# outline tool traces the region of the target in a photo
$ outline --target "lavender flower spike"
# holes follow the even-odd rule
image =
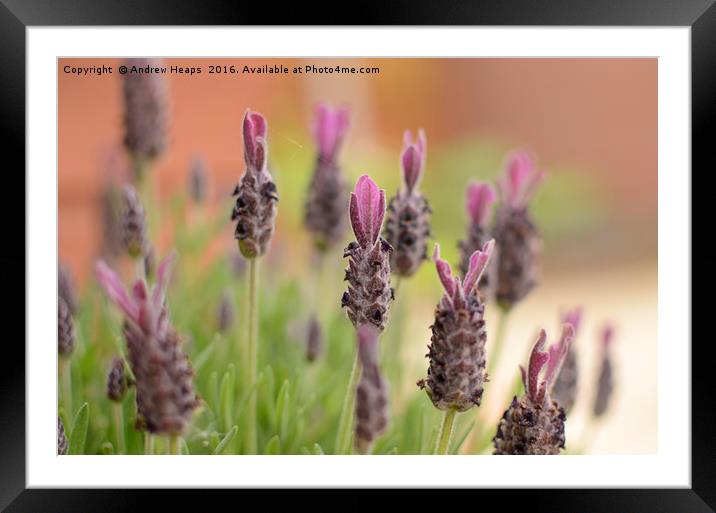
[[[118,276],[103,262],[97,262],[96,271],[98,280],[109,297],[125,316],[124,333],[126,340],[130,365],[135,378],[138,417],[144,421],[149,432],[173,435],[179,435],[184,432],[194,410],[199,403],[195,393],[192,379],[193,373],[186,355],[181,349],[178,333],[170,326],[166,300],[166,289],[175,255],[171,254],[158,265],[157,282],[151,293],[143,280],[136,280],[130,292],[126,290]]]
[[[517,152],[509,157],[504,176],[497,182],[502,202],[497,217],[494,233],[499,252],[496,297],[501,307],[508,309],[521,300],[538,284],[541,275],[540,264],[542,249],[542,241],[539,231],[530,218],[527,207],[538,186],[545,177],[545,173],[537,169],[531,157],[526,152]]]
[[[370,247],[377,241],[380,231],[385,213],[385,191],[378,188],[368,175],[363,175],[358,180],[355,187],[355,192],[351,193],[349,205],[351,225],[359,245],[364,248]]]
[[[541,329],[538,338],[532,349],[527,370],[520,368],[526,392],[519,399],[515,396],[499,423],[496,435],[493,439],[495,449],[494,454],[557,454],[564,448],[565,440],[564,432],[566,416],[563,408],[551,399],[550,391],[574,337],[574,327],[570,324],[564,323],[559,341],[551,346],[547,351],[543,351],[546,340],[546,333]]]
[[[552,398],[561,406],[562,406],[567,414],[571,411],[576,399],[578,387],[579,370],[577,363],[577,352],[574,343],[572,343],[563,363],[561,370],[557,376],[552,391]],[[581,323],[582,313],[582,307],[576,307],[563,314],[562,319],[562,323],[567,323],[573,326],[575,333],[575,339]]]
[[[65,432],[64,425],[60,417],[58,415],[57,434],[57,451],[58,455],[67,455],[69,447],[69,443]]]
[[[400,276],[408,277],[413,275],[419,268],[423,261],[427,259],[427,238],[431,235],[429,215],[431,211],[426,198],[417,189],[425,165],[426,153],[426,140],[424,130],[419,130],[417,141],[413,141],[411,131],[406,131],[404,137],[404,144],[401,160],[403,187],[397,194],[390,199],[388,206],[388,217],[386,222],[385,235],[386,240],[393,246],[394,250],[391,256],[391,266],[394,272]]]
[[[463,412],[481,403],[484,382],[488,379],[485,371],[486,357],[485,347],[487,336],[484,317],[485,306],[477,290],[477,284],[487,265],[494,246],[492,239],[484,245],[481,251],[475,251],[471,257],[467,274],[463,280],[453,275],[449,263],[440,258],[439,245],[436,244],[433,258],[439,278],[445,291],[436,309],[428,355],[429,365],[427,378],[418,382],[419,387],[425,389],[436,408],[446,411],[453,409],[459,412]]]
[[[349,265],[345,272],[345,279],[348,283],[348,290],[342,295],[341,306],[346,308],[347,314],[356,329],[362,324],[371,323],[382,330],[386,324],[389,308],[389,303],[393,298],[393,292],[390,286],[390,254],[393,250],[390,244],[379,236],[385,212],[385,191],[378,188],[368,175],[362,175],[356,184],[355,192],[351,193],[349,205],[350,219],[357,242],[352,242],[344,249],[344,257],[349,257]]]
[[[70,309],[62,296],[58,296],[58,351],[60,355],[67,356],[74,351],[75,343],[75,332],[74,323]]]
[[[76,314],[78,309],[78,301],[73,277],[68,268],[62,264],[58,264],[58,295],[63,298],[72,314]]]
[[[320,159],[324,161],[334,161],[344,138],[349,124],[349,109],[344,107],[333,109],[322,102],[317,108],[313,133],[318,147]]]
[[[244,157],[246,168],[233,194],[237,197],[231,216],[232,221],[236,221],[235,237],[239,242],[240,251],[247,258],[259,257],[267,251],[275,228],[276,204],[278,197],[276,186],[267,168],[268,147],[267,142],[267,122],[261,114],[247,110],[243,122]]]
[[[149,159],[157,157],[163,153],[167,145],[168,123],[168,95],[166,79],[163,74],[134,72],[132,68],[156,67],[162,63],[158,59],[129,59],[125,63],[131,70],[123,76],[124,120],[125,130],[124,143],[128,150],[136,157],[144,159]]]
[[[208,194],[209,177],[205,160],[202,156],[197,154],[193,158],[190,169],[189,180],[189,194],[195,204],[202,204],[207,200]]]
[[[114,357],[108,374],[107,383],[107,397],[112,401],[121,402],[125,396],[130,384],[129,378],[126,372],[124,359],[120,357]]]
[[[606,413],[611,399],[614,387],[614,383],[613,368],[610,349],[613,340],[614,332],[614,326],[611,324],[606,324],[603,328],[599,342],[601,349],[601,361],[597,386],[597,390],[593,407],[593,413],[595,417],[600,417]]]
[[[318,152],[314,172],[309,186],[305,210],[304,223],[313,238],[314,244],[319,251],[324,251],[342,240],[347,224],[345,216],[348,196],[348,188],[338,162],[338,152],[343,141],[349,125],[349,111],[346,107],[334,109],[325,104],[321,104],[317,107],[313,132]]]
[[[495,191],[489,184],[473,181],[467,186],[465,204],[469,222],[465,239],[459,243],[460,255],[459,268],[464,277],[468,270],[470,256],[492,238],[491,232],[488,226],[492,213],[492,208],[495,201]],[[491,299],[494,295],[496,282],[497,262],[498,255],[494,254],[479,283],[479,288],[487,300]]]
[[[307,361],[312,362],[316,360],[320,356],[324,349],[324,337],[320,322],[316,314],[315,313],[310,316],[307,328],[306,347],[306,357]]]
[[[358,351],[362,366],[362,375],[356,390],[356,416],[355,442],[356,452],[367,455],[374,440],[385,431],[388,423],[388,385],[381,375],[378,363],[378,340],[379,330],[372,325],[366,324],[358,327]]]
[[[513,210],[520,210],[526,208],[530,199],[532,198],[538,186],[546,176],[545,172],[537,169],[531,156],[526,151],[517,151],[508,158],[505,175],[500,180],[498,184],[503,202]]]
[[[403,179],[407,189],[411,191],[415,189],[419,183],[423,172],[427,155],[427,146],[425,133],[423,129],[419,129],[417,140],[414,141],[410,131],[406,130],[404,134],[404,145],[401,160],[403,175]]]
[[[147,228],[144,208],[137,192],[133,186],[126,184],[123,189],[123,208],[121,216],[121,231],[123,244],[130,257],[134,259],[142,258],[147,255],[149,247],[149,242],[147,234]]]

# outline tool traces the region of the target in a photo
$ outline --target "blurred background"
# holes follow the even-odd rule
[[[507,405],[502,402],[540,327],[555,336],[561,311],[582,304],[585,319],[575,344],[580,367],[579,399],[566,428],[593,453],[624,454],[653,453],[657,450],[656,379],[657,297],[657,60],[648,59],[166,59],[166,65],[204,67],[201,75],[167,74],[171,105],[169,147],[152,171],[155,187],[168,210],[187,194],[192,158],[202,156],[209,172],[210,201],[205,214],[221,225],[221,235],[208,242],[200,266],[222,259],[236,248],[230,221],[231,193],[244,169],[240,123],[246,107],[263,113],[269,121],[269,164],[279,190],[277,231],[267,261],[269,281],[302,280],[311,264],[311,243],[302,225],[304,200],[316,153],[310,129],[315,105],[320,101],[351,107],[351,127],[339,159],[350,183],[366,172],[391,196],[400,184],[399,161],[403,130],[425,128],[429,153],[422,189],[433,207],[433,234],[447,260],[457,263],[457,242],[465,233],[464,189],[470,179],[492,180],[502,171],[506,153],[519,147],[532,152],[549,176],[534,199],[532,213],[544,236],[544,280],[511,315],[505,349],[491,386],[504,393],[486,393],[482,409],[497,418]],[[69,268],[82,292],[93,281],[92,266],[103,248],[103,198],[108,187],[131,179],[123,146],[121,75],[117,74],[118,59],[60,59],[58,63],[59,203],[59,259]],[[401,398],[419,393],[413,383],[426,375],[427,361],[424,357],[433,310],[441,291],[433,266],[427,262],[413,279],[401,286],[401,293],[411,296],[410,318],[402,347],[403,379],[394,385],[398,410]],[[598,331],[606,320],[615,323],[614,358],[616,389],[608,415],[584,434],[592,402],[598,362]],[[378,66],[379,75],[338,75],[208,74],[208,65],[323,65]],[[80,76],[63,73],[64,66],[95,66],[113,65],[114,74]],[[175,231],[167,222],[155,241],[160,255],[176,245]],[[339,253],[335,265],[337,280],[342,278]],[[332,303],[338,311],[340,292]]]

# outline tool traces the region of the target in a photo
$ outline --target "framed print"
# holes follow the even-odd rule
[[[262,12],[187,3],[179,13],[165,2],[116,6],[3,3],[3,91],[7,154],[19,157],[12,169],[23,168],[25,199],[24,245],[8,243],[4,264],[12,281],[25,269],[25,349],[16,344],[3,380],[2,505],[10,511],[111,510],[138,500],[140,488],[455,488],[513,494],[511,499],[562,511],[713,511],[714,423],[706,345],[693,335],[693,309],[708,303],[691,300],[693,222],[704,219],[692,210],[692,170],[714,165],[708,130],[714,123],[716,10],[711,1],[601,7],[456,4],[442,11],[421,2],[403,10],[397,2],[379,14],[358,8],[354,26],[337,26],[321,14],[307,26]],[[20,225],[10,193],[5,207],[9,242]]]

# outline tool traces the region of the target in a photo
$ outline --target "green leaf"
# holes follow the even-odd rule
[[[458,454],[460,448],[465,441],[468,435],[473,427],[474,424],[471,418],[467,425],[463,432],[463,433],[454,439],[450,452],[450,454]]]
[[[264,453],[266,455],[277,455],[281,453],[281,446],[280,439],[278,435],[274,435],[268,442],[265,448]]]
[[[217,417],[219,416],[219,409],[218,386],[218,374],[216,371],[212,371],[210,375],[207,387],[207,402],[209,406]]]
[[[106,442],[104,443],[103,443],[100,449],[102,455],[110,455],[114,454],[114,451],[113,446],[111,442]]]
[[[290,399],[290,392],[289,390],[290,384],[288,380],[284,380],[279,393],[275,411],[275,428],[281,439],[287,438],[288,420],[288,410]]]
[[[190,452],[187,444],[183,437],[180,440],[180,451],[182,455],[190,455]]]
[[[79,410],[76,415],[73,422],[70,439],[69,440],[69,454],[74,455],[83,454],[87,435],[89,419],[89,405],[85,402]]]
[[[238,426],[234,425],[228,433],[224,437],[219,443],[216,447],[213,452],[214,455],[219,455],[223,453],[223,452],[236,435],[238,431]]]
[[[316,455],[325,455],[325,453],[322,448],[318,443],[316,443],[312,446],[311,450],[311,454]]]
[[[192,365],[196,375],[198,375],[206,364],[211,358],[215,349],[219,344],[222,338],[220,334],[216,334],[212,339],[207,346],[193,361],[193,365]]]
[[[222,431],[229,431],[233,425],[235,405],[234,397],[235,383],[234,365],[229,363],[229,369],[224,375],[221,382],[219,397],[220,407],[220,418],[222,422]]]

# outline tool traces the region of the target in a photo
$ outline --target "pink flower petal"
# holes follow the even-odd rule
[[[363,227],[359,210],[358,199],[355,193],[351,192],[349,204],[349,213],[351,225],[357,241],[361,247],[366,247],[368,238]]]
[[[496,196],[493,187],[486,183],[478,182],[471,182],[466,191],[466,211],[472,222],[480,226],[485,226],[489,221],[492,207],[496,200]]]
[[[526,391],[528,396],[537,403],[542,403],[544,389],[540,385],[539,376],[542,369],[549,360],[549,353],[541,351],[546,341],[546,333],[544,329],[540,329],[538,338],[533,347],[528,364],[527,379],[527,384]]]
[[[583,312],[583,308],[580,306],[568,310],[562,317],[562,322],[570,324],[574,327],[575,336],[577,332],[581,323]]]
[[[136,280],[132,288],[132,297],[134,301],[138,304],[146,301],[148,296],[146,285],[143,280]]]
[[[477,285],[488,263],[495,245],[494,239],[492,239],[484,244],[481,251],[475,251],[470,258],[468,271],[463,282],[463,288],[466,295],[469,294],[473,287]]]
[[[424,129],[418,129],[418,138],[417,143],[422,159],[424,165],[427,155],[427,148],[426,135]]]
[[[157,281],[152,292],[152,303],[155,309],[158,310],[163,306],[165,298],[166,289],[168,285],[172,267],[177,257],[177,253],[172,250],[160,263],[157,272]]]
[[[324,160],[329,161],[333,161],[340,145],[345,135],[349,122],[349,109],[344,107],[333,109],[326,104],[322,103],[317,106],[313,130],[319,153]]]
[[[439,244],[435,244],[433,259],[436,265],[436,269],[440,280],[447,294],[452,298],[454,295],[457,287],[452,275],[452,270],[448,262],[440,258],[440,248]]]
[[[248,168],[255,171],[262,171],[265,163],[267,123],[264,117],[259,113],[247,110],[244,117],[243,124],[243,132],[245,159]]]
[[[548,350],[549,358],[547,369],[545,376],[545,382],[548,389],[556,378],[567,354],[574,338],[575,331],[572,324],[566,323],[562,325],[562,331],[560,339],[557,343],[551,345]]]
[[[254,165],[255,169],[260,171],[264,170],[266,162],[267,146],[266,140],[262,137],[256,137],[256,144],[254,156]]]
[[[418,140],[414,142],[410,131],[406,130],[404,134],[404,146],[401,161],[404,181],[408,190],[411,191],[417,187],[423,171],[425,162],[426,142],[424,130],[420,129],[418,133]]]
[[[253,112],[250,114],[253,125],[253,133],[254,137],[260,137],[265,139],[267,134],[267,123],[265,117],[261,114],[257,112]]]
[[[385,191],[378,188],[368,175],[364,175],[359,178],[355,188],[356,204],[356,208],[363,234],[366,240],[365,244],[372,244],[376,242],[381,228],[385,211]]]
[[[546,175],[545,173],[537,169],[530,155],[524,151],[518,151],[513,153],[509,156],[507,161],[505,175],[499,182],[501,195],[505,203],[512,208],[516,209],[525,207]]]
[[[96,275],[99,283],[111,301],[123,312],[126,317],[135,322],[138,322],[139,310],[130,297],[124,285],[116,273],[103,261],[99,261],[96,265]]]
[[[244,155],[247,166],[253,166],[255,151],[255,146],[254,125],[251,113],[248,109],[244,115],[243,126]]]

